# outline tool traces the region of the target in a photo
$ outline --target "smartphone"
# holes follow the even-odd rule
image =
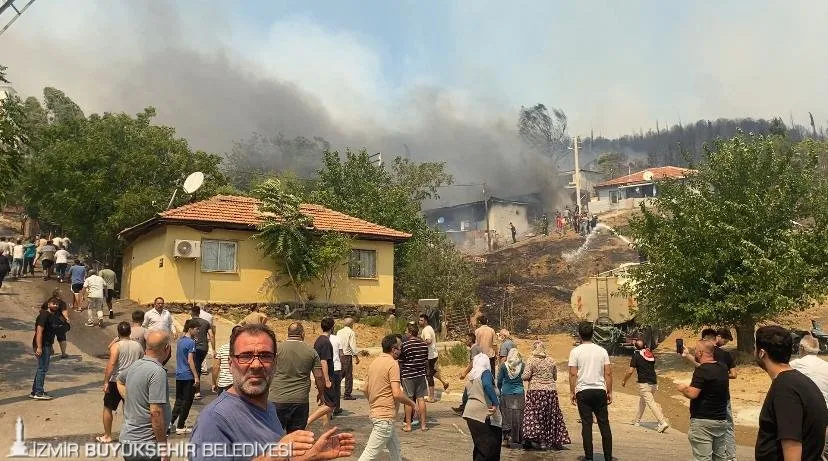
[[[676,341],[676,350],[677,354],[683,354],[684,349],[684,345],[683,338],[677,338]]]

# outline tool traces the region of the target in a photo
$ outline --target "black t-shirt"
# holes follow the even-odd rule
[[[828,424],[828,409],[821,392],[812,380],[797,370],[781,372],[773,381],[768,391],[759,416],[759,427],[755,449],[755,457],[757,461],[783,460],[781,440],[788,439],[802,442],[802,460],[819,460],[824,448],[826,424]]]
[[[724,350],[718,346],[715,346],[713,355],[716,361],[722,363],[726,365],[728,370],[735,368],[735,363],[732,354],[729,352]]]
[[[701,390],[698,397],[690,401],[690,412],[691,418],[717,420],[725,420],[727,415],[727,403],[729,399],[729,388],[728,369],[722,362],[702,364],[695,368],[690,386]]]
[[[319,356],[319,360],[326,360],[327,364],[328,376],[332,379],[334,370],[333,355],[333,348],[329,337],[325,335],[320,335],[314,343],[314,348]]]
[[[655,359],[648,360],[642,355],[642,351],[637,350],[633,352],[630,364],[630,368],[635,368],[637,373],[637,383],[657,384],[657,379],[655,369]]]
[[[54,314],[48,310],[41,310],[36,319],[36,328],[39,326],[43,326],[42,346],[50,346],[53,344],[55,335],[54,322]],[[36,330],[35,333],[35,337],[33,340],[33,347],[37,347],[36,340]]]

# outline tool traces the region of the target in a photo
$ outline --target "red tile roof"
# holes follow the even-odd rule
[[[652,173],[652,180],[671,179],[679,179],[684,178],[692,174],[696,173],[697,170],[683,168],[672,166],[650,168],[628,175],[601,182],[595,185],[594,188],[613,186],[621,186],[631,184],[647,183],[651,180],[645,180],[643,176],[647,172]]]
[[[131,234],[157,222],[164,222],[168,223],[181,222],[207,224],[213,224],[217,227],[224,225],[255,228],[261,221],[262,214],[258,211],[260,201],[254,198],[239,196],[218,195],[209,199],[188,204],[159,213],[155,218],[132,228],[122,231],[120,235]],[[313,226],[316,230],[341,232],[371,238],[387,240],[406,240],[411,234],[379,225],[315,204],[300,204],[300,210],[313,219]]]

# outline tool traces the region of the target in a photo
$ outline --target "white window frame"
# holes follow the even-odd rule
[[[368,249],[352,248],[351,253],[351,257],[349,267],[349,278],[356,279],[377,279],[377,250],[372,249]],[[356,257],[359,252],[364,252],[368,253],[373,254],[373,274],[365,275],[360,274],[356,275],[354,273],[355,266],[354,268],[355,261],[360,259]],[[362,272],[360,268],[360,273]]]
[[[201,240],[201,263],[200,261],[201,268],[201,272],[210,273],[238,273],[238,241],[228,240],[209,239],[209,240]],[[204,257],[206,249],[206,247],[211,244],[218,244],[219,257],[217,259],[217,266],[221,261],[221,251],[222,245],[233,245],[233,267],[230,269],[217,267],[216,269],[205,268],[205,264],[206,258]]]

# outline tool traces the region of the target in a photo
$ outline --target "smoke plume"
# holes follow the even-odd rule
[[[427,83],[411,86],[402,93],[382,93],[394,98],[393,111],[377,107],[374,114],[362,108],[336,106],[304,88],[301,81],[285,79],[257,59],[257,54],[241,55],[226,43],[232,25],[217,12],[193,18],[174,10],[157,11],[158,3],[131,2],[115,7],[102,1],[54,5],[46,1],[34,5],[0,41],[2,64],[9,66],[9,77],[22,96],[42,96],[43,86],[54,86],[63,90],[88,113],[106,111],[135,113],[150,105],[158,110],[157,122],[174,126],[179,134],[195,148],[226,154],[235,142],[253,134],[324,137],[337,149],[365,147],[388,158],[398,155],[409,156],[415,161],[444,161],[457,183],[487,183],[491,194],[505,196],[544,191],[551,201],[556,173],[545,159],[522,144],[516,132],[517,112],[496,113],[456,92]],[[347,70],[329,66],[328,84],[332,89],[358,79],[337,74]],[[285,66],[310,66],[326,56],[305,56]],[[460,194],[461,188],[449,188],[440,193],[445,199]],[[354,99],[372,90],[370,83],[366,88],[357,88]]]

